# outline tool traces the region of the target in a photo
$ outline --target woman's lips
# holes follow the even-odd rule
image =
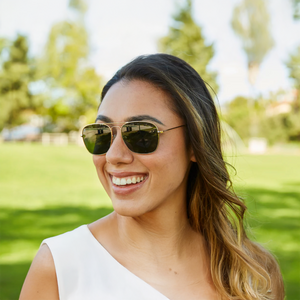
[[[123,174],[118,173],[118,174],[114,173],[110,173],[110,177],[114,193],[124,195],[129,194],[139,189],[143,186],[146,181],[148,177],[148,175],[144,173],[134,173],[136,174],[130,173],[121,173]]]
[[[133,175],[135,176],[121,177],[112,176],[112,180],[113,184],[120,186],[122,186],[134,184],[142,182],[146,177],[147,176],[137,175]]]

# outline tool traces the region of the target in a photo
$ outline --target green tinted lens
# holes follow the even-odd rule
[[[110,148],[111,140],[111,132],[110,128],[106,125],[102,124],[93,124],[86,126],[83,130],[82,135],[84,143],[87,149],[90,153],[98,155],[105,154],[108,150]]]
[[[155,151],[157,147],[158,143],[158,134],[156,126],[150,123],[144,122],[131,122],[123,125],[122,128],[122,136],[124,141],[127,146],[132,152],[139,153],[150,153]]]

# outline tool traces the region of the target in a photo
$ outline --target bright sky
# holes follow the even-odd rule
[[[99,74],[108,80],[117,69],[138,55],[157,52],[157,40],[167,34],[172,15],[176,10],[176,0],[87,0],[89,4],[89,9],[86,20],[92,48],[90,61],[96,68]],[[248,95],[250,90],[247,78],[247,67],[246,58],[238,38],[234,34],[230,25],[231,16],[234,6],[241,0],[194,0],[194,17],[198,24],[202,26],[204,35],[208,43],[214,43],[216,53],[210,65],[211,69],[217,71],[220,88],[218,95],[219,101],[223,103],[238,95]],[[51,25],[68,17],[68,0],[0,0],[0,36],[14,38],[18,32],[25,34],[29,37],[31,53],[37,55],[41,53],[46,41]],[[272,32],[276,45],[266,57],[261,67],[257,82],[257,89],[264,94],[281,89],[291,89],[292,83],[288,78],[288,71],[285,66],[289,54],[293,52],[300,43],[300,21],[296,22],[292,19],[292,10],[290,0],[268,0],[271,16]]]

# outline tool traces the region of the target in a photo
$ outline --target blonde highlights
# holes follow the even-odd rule
[[[112,85],[121,80],[140,80],[147,81],[169,94],[173,101],[173,109],[186,123],[187,144],[193,151],[196,162],[192,163],[189,175],[187,193],[187,210],[190,223],[193,229],[202,234],[205,239],[210,256],[211,274],[214,284],[222,299],[255,300],[284,299],[284,290],[280,271],[277,263],[273,256],[259,245],[249,240],[244,227],[244,217],[246,206],[241,198],[235,194],[222,152],[221,145],[221,130],[218,115],[212,98],[203,80],[192,67],[177,57],[164,54],[155,54],[137,58],[119,70],[103,89],[102,100]]]

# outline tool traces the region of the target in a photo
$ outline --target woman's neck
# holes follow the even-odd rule
[[[187,255],[196,247],[202,248],[203,243],[202,238],[199,234],[192,230],[186,215],[182,214],[175,215],[171,213],[164,215],[153,212],[141,217],[127,217],[121,216],[115,213],[115,217],[117,222],[117,230],[120,243],[130,251],[136,251],[148,256],[149,259],[160,260],[166,260],[167,257],[175,259],[179,259],[184,257]]]

